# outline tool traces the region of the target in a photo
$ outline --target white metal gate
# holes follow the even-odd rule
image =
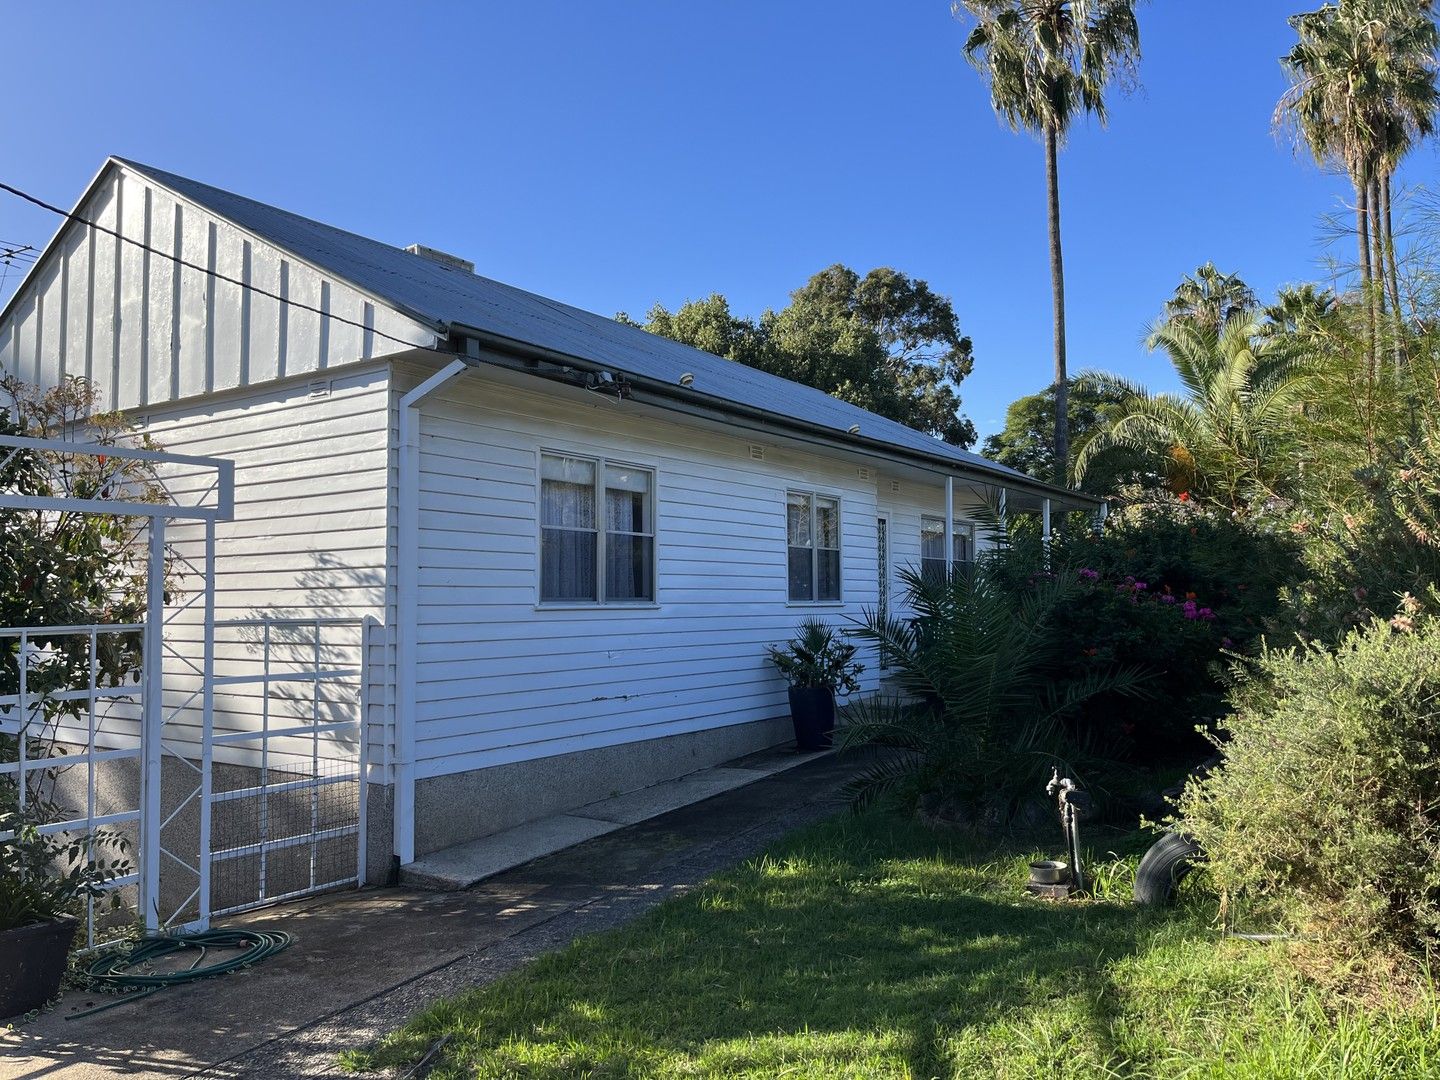
[[[17,453],[39,452],[60,461],[141,462],[153,470],[166,501],[139,501],[121,484],[101,484],[95,498],[41,497],[0,490],[0,508],[142,518],[147,546],[146,617],[143,624],[0,628],[0,735],[14,739],[14,760],[0,759],[0,788],[12,783],[21,809],[37,798],[46,801],[42,832],[93,837],[97,828],[124,838],[132,848],[132,869],[109,884],[151,931],[205,928],[213,916],[363,879],[364,851],[362,660],[368,625],[356,620],[272,616],[217,622],[214,595],[216,522],[232,516],[234,467],[230,461],[137,449],[0,436],[0,468]],[[108,649],[130,649],[121,679],[104,682],[98,658]],[[184,581],[178,597],[166,602],[166,557]],[[103,920],[91,902],[86,919],[87,945],[94,945]]]

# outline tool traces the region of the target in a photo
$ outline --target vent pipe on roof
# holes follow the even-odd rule
[[[407,246],[404,250],[409,253],[423,257],[444,266],[472,274],[475,270],[475,264],[471,261],[418,243]]]

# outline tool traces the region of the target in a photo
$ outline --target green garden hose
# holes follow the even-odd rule
[[[288,947],[293,939],[289,933],[231,928],[218,928],[202,932],[143,938],[130,949],[106,953],[95,960],[85,973],[89,984],[96,989],[141,990],[143,994],[128,994],[120,999],[66,1018],[76,1018],[106,1009],[166,987],[213,977],[247,967],[276,954]],[[155,971],[155,962],[188,950],[196,951],[195,961],[187,967],[165,971]],[[223,958],[207,964],[205,960],[211,949],[229,950]]]

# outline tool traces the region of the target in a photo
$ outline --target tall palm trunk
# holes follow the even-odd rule
[[[1355,184],[1356,201],[1356,228],[1360,262],[1362,292],[1367,316],[1367,361],[1370,377],[1375,376],[1377,324],[1374,304],[1373,281],[1369,231],[1368,181],[1363,175],[1357,177]]]
[[[1393,324],[1395,361],[1398,367],[1405,361],[1404,321],[1398,282],[1398,264],[1393,233],[1393,223],[1391,197],[1391,173],[1388,169],[1381,175],[1380,190],[1380,219],[1383,232],[1383,248],[1385,259],[1384,273],[1390,298]]]
[[[1386,279],[1383,246],[1383,230],[1380,217],[1380,200],[1378,175],[1372,174],[1367,193],[1367,203],[1371,248],[1372,271],[1374,278],[1375,301],[1379,323],[1383,325],[1384,317],[1388,310],[1388,301],[1386,293]]]
[[[1058,130],[1051,124],[1044,132],[1047,178],[1049,247],[1054,321],[1053,336],[1055,371],[1055,397],[1056,407],[1054,435],[1056,482],[1064,486],[1068,478],[1068,384],[1066,352],[1064,277],[1060,224],[1060,207],[1058,185]]]

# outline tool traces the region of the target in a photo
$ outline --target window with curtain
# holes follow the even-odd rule
[[[543,453],[541,460],[540,518],[541,530],[540,598],[542,603],[630,603],[654,601],[654,475],[651,470],[597,459]]]
[[[945,581],[946,565],[944,535],[944,518],[924,516],[921,521],[921,573],[926,581],[937,583]],[[953,550],[952,563],[955,568],[968,572],[973,566],[975,554],[974,526],[969,523],[955,521],[952,525]]]
[[[840,506],[837,498],[806,492],[790,491],[787,496],[788,597],[792,601],[837,601],[841,599],[840,544]]]

